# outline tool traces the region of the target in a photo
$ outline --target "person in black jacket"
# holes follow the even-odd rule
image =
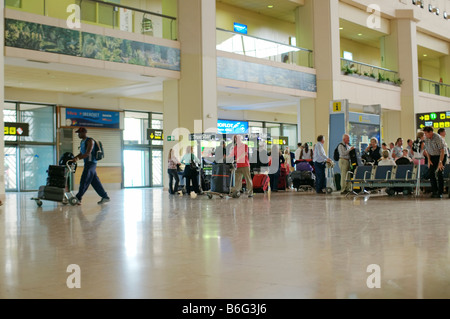
[[[365,149],[366,155],[367,155],[366,160],[368,162],[373,163],[373,165],[377,165],[379,160],[381,159],[382,150],[378,144],[378,142],[377,138],[373,137],[374,138],[371,138],[369,146]]]
[[[278,192],[278,185],[279,179],[281,172],[281,164],[285,164],[285,159],[277,145],[273,145],[271,151],[271,162],[269,170],[270,185],[271,191],[276,192]]]

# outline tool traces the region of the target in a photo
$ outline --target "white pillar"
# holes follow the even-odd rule
[[[179,39],[181,44],[181,76],[179,90],[179,114],[180,125],[187,128],[193,132],[194,130],[195,121],[203,121],[203,130],[217,127],[217,78],[216,43],[216,8],[215,1],[207,0],[178,0]]]
[[[0,140],[4,141],[4,124],[3,118],[4,102],[4,57],[4,0],[0,0],[0,21],[3,23],[0,23],[0,52],[2,53],[0,59],[0,81],[1,85],[0,86],[0,110],[1,114],[0,125],[0,135],[1,139]],[[4,203],[5,197],[5,190],[4,169],[4,142],[2,142],[3,144],[0,148],[0,198]]]
[[[300,142],[302,142],[301,137],[302,139],[301,128],[301,101],[299,100],[297,104],[297,143]]]

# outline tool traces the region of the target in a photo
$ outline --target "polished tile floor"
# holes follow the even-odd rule
[[[113,201],[103,206],[97,205],[98,196],[88,191],[81,207],[66,206],[46,200],[40,209],[32,199],[33,193],[8,193],[4,205],[0,207],[0,298],[51,299],[58,298],[137,298],[180,299],[251,298],[286,299],[359,298],[450,298],[450,199],[375,196],[355,198],[345,198],[339,195],[316,195],[312,193],[281,192],[269,194],[257,194],[251,199],[244,197],[237,199],[200,196],[196,199],[169,195],[161,189],[129,189],[109,192]],[[81,288],[68,288],[68,282],[79,283]],[[78,265],[78,270],[68,269],[69,265]],[[368,288],[373,283],[379,283],[379,288]]]

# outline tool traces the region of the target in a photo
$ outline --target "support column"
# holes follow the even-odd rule
[[[341,99],[340,88],[340,42],[339,19],[339,0],[327,0],[325,1],[313,1],[314,7],[313,17],[314,23],[314,47],[315,65],[317,73],[317,95],[315,111],[315,115],[316,135],[323,135],[328,137],[329,123],[329,109],[330,101]],[[330,138],[326,138],[326,145],[328,140]],[[325,149],[329,149],[327,145]]]
[[[301,120],[301,102],[299,99],[297,106],[297,142],[301,142],[302,135],[301,132],[302,127]]]
[[[168,80],[163,82],[163,105],[164,119],[163,132],[164,136],[163,159],[163,185],[165,189],[168,188],[169,182],[167,170],[168,168],[168,157],[170,148],[174,150],[176,156],[180,161],[183,154],[182,150],[188,142],[184,140],[182,141],[168,141],[168,137],[174,135],[178,138],[179,134],[183,135],[183,132],[177,132],[177,129],[180,127],[179,122],[179,80]]]
[[[217,128],[217,72],[216,49],[216,8],[215,1],[207,0],[178,0],[178,24],[179,40],[181,44],[181,78],[179,85],[179,123],[181,127],[185,127],[194,132],[194,121],[203,121],[203,132],[209,128]]]
[[[440,77],[445,84],[450,84],[450,55],[446,55],[448,56],[441,57],[440,60]]]
[[[402,84],[401,95],[401,99],[400,130],[401,136],[405,139],[415,137],[415,114],[419,99],[418,92],[419,92],[418,69],[417,38],[417,20],[415,19],[413,10],[396,10],[397,19],[392,22],[395,27],[395,31],[397,35],[398,61],[398,69],[400,78],[404,80]]]
[[[305,0],[304,5],[298,8],[296,12],[297,25],[297,42],[298,46],[313,49],[314,62],[314,66],[317,72],[317,97],[313,114],[314,120],[311,114],[308,116],[302,116],[302,121],[314,122],[314,125],[308,124],[309,127],[313,126],[314,131],[308,131],[308,136],[304,135],[302,129],[302,139],[309,138],[313,143],[318,134],[328,137],[329,121],[329,107],[330,101],[340,99],[340,44],[339,21],[339,0],[323,0],[319,1],[309,0]]]
[[[2,114],[0,121],[0,140],[3,141],[0,150],[0,199],[3,203],[5,200],[5,191],[4,168],[4,157],[5,159],[4,150],[4,122],[3,118],[4,102],[5,98],[4,93],[4,83],[5,85],[4,76],[4,22],[3,24],[4,18],[4,0],[0,0],[0,21],[3,21],[0,24],[0,53],[1,51],[0,59],[0,114]]]

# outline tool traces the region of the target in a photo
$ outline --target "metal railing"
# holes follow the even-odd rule
[[[423,78],[419,78],[419,90],[422,92],[428,93],[440,96],[449,97],[450,97],[450,84],[447,84]]]
[[[358,62],[341,58],[341,69],[342,73],[346,75],[350,75],[354,74],[375,80],[381,83],[391,83],[397,85],[401,85],[402,81],[399,77],[398,72],[380,67],[360,62]]]
[[[177,18],[141,9],[114,3],[97,0],[74,0],[72,4],[79,5],[81,17],[81,23],[91,24],[119,30],[173,40],[177,40]],[[68,12],[66,6],[58,5],[58,0],[23,0],[11,3],[5,2],[5,7],[11,9],[62,19],[67,19],[73,14],[73,10]]]
[[[223,29],[217,28],[216,31],[216,46],[217,50],[259,58],[266,59],[277,62],[293,64],[313,68],[313,51],[306,49],[269,40],[243,34]]]

